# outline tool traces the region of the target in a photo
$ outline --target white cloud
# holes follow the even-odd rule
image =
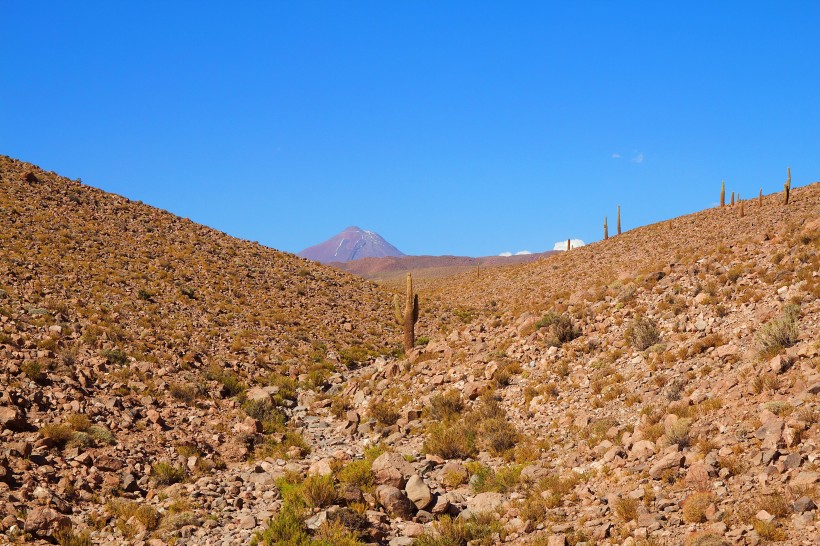
[[[615,159],[618,159],[622,157],[620,153],[614,153],[610,155],[612,156],[611,157]]]
[[[517,252],[516,251],[515,255],[527,255],[532,254],[532,252],[528,250],[522,250]]]
[[[567,241],[560,241],[555,243],[553,250],[558,251],[566,251],[567,247]],[[577,248],[586,245],[583,241],[579,239],[571,239],[570,244],[571,248]]]
[[[508,251],[507,251],[500,253],[499,256],[506,257],[512,256],[513,255],[512,252]]]
[[[644,160],[644,156],[643,152],[637,152],[636,154],[631,161],[637,164],[641,164]]]

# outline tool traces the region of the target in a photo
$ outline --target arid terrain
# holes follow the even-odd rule
[[[820,536],[820,183],[792,189],[788,206],[780,193],[661,222],[529,263],[429,276],[419,283],[420,314],[415,348],[405,354],[391,304],[397,281],[381,284],[251,243],[0,155],[0,543],[238,545],[242,544],[352,546],[363,544],[435,546],[522,545],[626,545],[818,544]]]
[[[366,258],[345,262],[330,262],[329,265],[368,279],[375,280],[385,285],[398,287],[403,286],[406,273],[410,273],[425,286],[428,280],[449,277],[464,273],[470,273],[480,280],[482,272],[490,268],[533,262],[558,253],[557,251],[546,251],[548,252],[509,256],[468,257],[456,256],[414,256]]]

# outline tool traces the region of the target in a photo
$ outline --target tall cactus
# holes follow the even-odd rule
[[[571,241],[569,238],[567,241],[567,246],[566,250],[569,251],[571,248]]]
[[[742,219],[744,216],[744,203],[742,199],[741,200],[740,195],[738,195],[738,201],[740,208],[739,215]]]
[[[407,272],[405,306],[402,312],[400,305],[400,299],[399,295],[394,295],[394,306],[395,318],[398,324],[404,327],[404,348],[406,354],[414,348],[415,342],[415,337],[414,328],[418,318],[419,312],[418,295],[413,293],[413,287],[411,274]]]
[[[790,167],[787,168],[787,173],[788,177],[786,182],[784,184],[785,199],[784,204],[788,206],[789,200],[791,182]]]
[[[725,206],[725,181],[722,181],[721,185],[720,200],[720,206],[723,207]]]
[[[620,235],[621,233],[621,210],[620,205],[618,205],[617,214],[617,234]]]
[[[607,218],[605,215],[605,220],[603,225],[604,231],[604,238],[605,240],[608,239],[608,223]]]
[[[758,201],[758,205],[760,209],[762,207],[763,197],[762,188],[760,188],[759,192]]]
[[[731,194],[731,197],[730,206],[734,206],[735,202],[735,193],[734,190]]]

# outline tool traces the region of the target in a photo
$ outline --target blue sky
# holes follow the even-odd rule
[[[604,215],[613,220],[619,203],[626,229],[695,211],[716,204],[721,180],[746,197],[780,190],[790,164],[795,186],[820,180],[820,2],[372,2],[42,1],[0,0],[0,152],[251,240],[291,252],[319,242],[352,224],[377,232],[406,253],[476,255],[545,250],[565,239],[600,240]]]

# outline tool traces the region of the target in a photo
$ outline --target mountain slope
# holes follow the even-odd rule
[[[101,516],[105,503],[122,494],[131,502],[171,479],[160,474],[170,468],[194,479],[220,474],[227,464],[272,454],[300,458],[311,450],[292,429],[293,407],[298,404],[297,387],[337,384],[347,366],[393,350],[396,339],[389,294],[375,284],[299,258],[232,237],[129,199],[98,190],[0,155],[0,409],[4,451],[0,455],[0,503],[6,514],[33,518],[33,536],[48,536],[51,530],[41,517],[49,509],[75,515],[78,522]],[[100,536],[117,535],[115,517]],[[53,470],[45,479],[37,473],[44,464]],[[27,462],[31,452],[39,459],[36,467]],[[10,453],[5,446],[12,441],[16,447]]]
[[[405,255],[375,232],[367,231],[355,226],[351,226],[322,243],[307,248],[298,253],[298,256],[323,263],[338,262],[346,262],[366,258],[374,258],[400,256]]]

